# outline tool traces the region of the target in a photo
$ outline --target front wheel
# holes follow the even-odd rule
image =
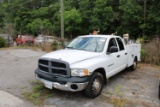
[[[131,68],[131,72],[132,71],[136,70],[137,66],[137,61],[135,57],[133,64],[130,68]]]
[[[87,97],[92,98],[94,98],[100,95],[103,87],[103,84],[104,80],[102,74],[97,72],[94,72],[88,84],[88,85],[84,91]]]

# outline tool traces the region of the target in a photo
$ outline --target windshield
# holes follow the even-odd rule
[[[75,49],[88,51],[97,52],[102,52],[107,38],[97,37],[79,37],[75,39],[65,48]]]

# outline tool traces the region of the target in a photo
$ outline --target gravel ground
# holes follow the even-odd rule
[[[39,107],[98,107],[96,106],[103,107],[114,107],[114,105],[118,105],[122,104],[126,107],[160,107],[160,101],[158,98],[158,87],[160,79],[160,67],[158,66],[142,64],[139,64],[139,65],[136,71],[132,72],[128,70],[125,70],[109,79],[109,81],[107,85],[105,85],[102,94],[98,97],[94,99],[89,99],[87,98],[80,92],[75,93],[65,92],[53,89],[53,91],[54,97],[45,100],[44,104]],[[37,62],[39,57],[45,54],[45,52],[40,51],[36,51],[29,49],[9,49],[5,50],[0,50],[0,90],[2,90],[10,93],[18,97],[23,100],[24,100],[25,104],[30,107],[35,107],[34,105],[29,102],[25,100],[21,94],[26,91],[31,91],[31,81],[35,81],[34,72],[37,66]],[[122,102],[117,104],[118,100]]]

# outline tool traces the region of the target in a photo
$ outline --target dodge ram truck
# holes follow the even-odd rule
[[[141,45],[139,44],[125,44],[123,39],[119,36],[105,35],[87,35],[83,36],[80,36],[76,38],[64,48],[65,49],[55,51],[47,54],[41,57],[38,62],[38,67],[35,71],[35,75],[37,79],[43,83],[44,83],[45,87],[49,88],[50,89],[54,88],[65,91],[69,91],[73,92],[82,91],[90,98],[94,98],[100,95],[104,85],[107,83],[108,78],[120,72],[126,68],[130,68],[131,70],[135,70],[137,65],[137,62],[140,61],[140,53]]]

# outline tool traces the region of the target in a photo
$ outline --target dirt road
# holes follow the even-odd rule
[[[158,98],[158,87],[160,75],[160,67],[151,65],[139,64],[139,65],[136,71],[132,72],[128,70],[125,70],[122,72],[109,79],[108,85],[104,86],[104,88],[102,94],[98,97],[94,99],[89,99],[84,96],[81,92],[75,93],[65,92],[61,91],[53,90],[54,95],[55,96],[45,100],[44,104],[39,107],[98,107],[112,107],[117,106],[121,104],[125,107],[160,107],[160,101]],[[39,57],[45,54],[45,52],[40,51],[36,51],[29,49],[8,49],[6,50],[0,50],[0,90],[7,92],[19,98],[24,101],[24,105],[31,107],[36,107],[31,103],[29,102],[23,97],[22,92],[27,91],[31,91],[31,85],[30,83],[35,80],[34,74],[34,70],[35,70],[37,66],[37,62]]]

